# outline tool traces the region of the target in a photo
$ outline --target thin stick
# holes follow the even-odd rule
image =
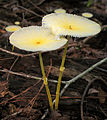
[[[52,111],[53,109],[53,105],[51,96],[50,91],[48,87],[48,84],[47,79],[45,74],[43,62],[41,52],[39,52],[39,56],[41,68],[44,81],[44,84],[46,88],[46,91],[48,96],[49,104]]]
[[[37,81],[34,85],[29,87],[20,93],[10,98],[5,101],[1,102],[0,104],[6,104],[7,102],[20,96],[28,91],[39,83],[40,83],[41,80]]]
[[[83,72],[72,79],[68,81],[64,87],[61,91],[60,96],[62,96],[62,95],[69,86],[69,85],[77,80],[85,75],[89,72],[91,71],[98,66],[107,61],[107,57],[102,60],[93,65]]]
[[[11,114],[12,115],[5,116],[7,117],[0,119],[3,120],[9,120],[10,117],[13,117],[19,114],[23,111],[21,108],[20,110],[16,112]]]
[[[12,69],[16,63],[18,61],[19,57],[17,57],[10,68],[11,71]],[[6,79],[8,82],[9,77],[9,73],[7,73],[7,77]]]
[[[40,80],[42,79],[39,77],[34,76],[30,75],[24,73],[14,72],[10,70],[4,69],[2,70],[0,69],[1,72],[4,72],[16,75],[24,77],[29,78]]]
[[[42,13],[47,14],[47,12],[46,12],[40,8],[30,0],[27,1],[32,4],[35,8],[42,12]]]
[[[101,78],[103,77],[97,77],[95,78],[88,83],[86,87],[82,96],[80,108],[81,110],[81,119],[84,120],[84,116],[83,109],[84,108],[83,105],[86,94],[89,89],[89,88],[93,82],[99,79],[100,80],[104,83],[105,83],[106,87],[107,86],[107,82],[106,81]],[[100,95],[100,97],[101,97],[101,96]]]
[[[59,100],[59,95],[61,83],[61,81],[64,69],[64,65],[67,51],[67,49],[69,41],[68,40],[65,46],[64,52],[61,65],[60,67],[60,71],[58,81],[57,87],[56,96],[55,106],[55,110],[59,109],[58,108]]]
[[[12,52],[2,48],[0,48],[0,51],[13,55],[17,56],[22,57],[32,56],[38,54],[38,52],[27,54],[23,54]]]
[[[28,9],[22,6],[16,6],[24,10],[37,16],[38,17],[42,18],[43,16],[40,15],[31,10]]]
[[[14,57],[9,57],[5,58],[0,58],[0,61],[12,59],[14,59]]]
[[[0,48],[0,51],[2,51],[12,55],[23,57],[23,55],[18,53],[12,52],[9,51],[2,48]]]
[[[8,25],[12,24],[8,22],[3,20],[4,21],[0,20],[0,23],[7,25]]]
[[[83,104],[85,96],[90,86],[94,81],[98,79],[99,78],[95,78],[91,81],[90,81],[86,87],[82,96],[80,110],[81,108],[81,119],[84,120],[83,109]]]
[[[30,112],[37,98],[42,90],[44,86],[44,82],[38,92],[34,97],[29,103],[31,106],[30,106],[29,110]]]
[[[2,70],[0,69],[1,72],[5,72],[11,74],[20,76],[33,79],[41,80],[42,78],[34,76],[28,74],[16,72],[10,71],[12,70],[4,69]],[[57,83],[59,82],[56,80],[51,79],[47,80],[50,82]],[[61,83],[66,84],[66,81],[62,81]]]

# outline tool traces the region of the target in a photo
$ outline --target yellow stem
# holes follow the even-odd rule
[[[60,67],[60,71],[58,81],[56,95],[55,106],[55,110],[57,110],[58,109],[59,99],[60,88],[61,82],[62,77],[64,69],[65,58],[66,58],[67,49],[69,41],[70,40],[68,40],[65,46],[64,53],[62,58],[62,62]]]
[[[44,81],[44,83],[48,97],[50,107],[53,112],[53,105],[51,96],[50,91],[48,87],[48,84],[47,79],[45,74],[43,62],[41,52],[39,52],[39,56],[41,68]]]
[[[14,50],[14,44],[12,47],[12,53]]]

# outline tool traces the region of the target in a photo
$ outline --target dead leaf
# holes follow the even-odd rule
[[[88,94],[98,93],[99,91],[93,88],[90,88],[88,92]]]
[[[51,114],[51,120],[60,120],[58,119],[62,116],[61,115],[58,111],[52,111]]]
[[[106,97],[107,94],[100,88],[99,89],[99,93],[98,94],[99,98],[99,102],[102,104],[105,103]]]

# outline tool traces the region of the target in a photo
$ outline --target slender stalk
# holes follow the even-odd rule
[[[14,50],[14,44],[12,47],[12,53]]]
[[[69,40],[68,40],[65,46],[64,53],[62,58],[62,62],[60,67],[60,71],[58,81],[56,95],[55,106],[55,110],[57,110],[58,109],[59,99],[60,85],[61,87],[61,81],[64,69],[64,65],[67,51],[67,47],[68,47]]]
[[[53,112],[53,105],[51,96],[50,91],[48,87],[48,84],[47,79],[45,74],[43,62],[41,52],[39,52],[39,56],[41,68],[44,81],[44,83],[48,97],[50,107]]]

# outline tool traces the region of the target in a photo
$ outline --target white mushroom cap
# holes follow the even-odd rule
[[[21,23],[19,21],[15,21],[15,24],[18,25]]]
[[[53,11],[56,13],[66,13],[66,10],[59,8],[61,9],[57,9]]]
[[[94,35],[100,32],[101,30],[101,29],[100,25],[93,21],[83,17],[71,14],[65,13],[59,13],[61,14],[56,13],[53,13],[49,14],[43,17],[42,22],[42,26],[46,27],[51,29],[54,34],[59,35],[69,35],[75,37],[85,37]]]
[[[21,27],[16,25],[9,25],[11,26],[7,26],[6,29],[5,27],[6,31],[10,32],[14,32],[20,29],[21,29]]]
[[[88,18],[94,17],[93,16],[93,14],[88,12],[84,12],[83,14],[82,12],[82,16]]]
[[[55,50],[61,47],[66,44],[67,40],[68,39],[62,38],[60,40],[56,40],[55,38],[55,34],[54,36],[49,29],[43,27],[35,26],[28,26],[30,27],[26,27],[22,28],[19,30],[11,34],[10,38],[9,36],[10,43],[20,49],[22,49],[28,51],[48,51]]]

